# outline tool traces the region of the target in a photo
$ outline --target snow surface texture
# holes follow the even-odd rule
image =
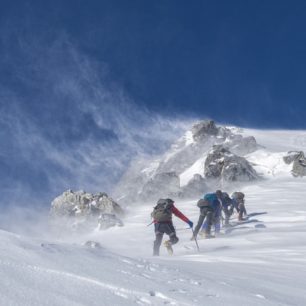
[[[76,237],[64,241],[62,237],[46,239],[27,237],[0,230],[0,305],[161,305],[306,305],[306,205],[306,178],[294,178],[290,173],[291,167],[282,163],[282,154],[290,150],[306,150],[306,131],[268,131],[244,130],[245,135],[254,135],[258,143],[266,147],[251,154],[247,159],[257,164],[257,171],[261,171],[266,179],[244,187],[241,191],[246,194],[246,207],[250,217],[238,225],[236,215],[231,219],[232,227],[223,235],[215,239],[199,240],[200,251],[198,254],[194,240],[190,241],[191,233],[186,224],[174,217],[174,221],[180,241],[174,248],[174,256],[167,255],[166,250],[162,248],[160,257],[152,257],[152,243],[154,239],[153,226],[146,226],[150,221],[150,213],[154,204],[131,208],[124,227],[117,227],[101,232],[95,232],[85,237]],[[193,221],[197,221],[199,211],[195,200],[178,202],[175,205]],[[93,241],[85,245],[86,241]]]

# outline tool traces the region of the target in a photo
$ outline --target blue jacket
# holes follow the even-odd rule
[[[204,195],[203,199],[208,201],[210,204],[210,205],[214,211],[215,212],[219,211],[220,209],[220,202],[217,197],[215,193],[209,193]]]

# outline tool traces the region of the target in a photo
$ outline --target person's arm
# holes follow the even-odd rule
[[[173,214],[179,218],[183,221],[187,223],[191,227],[193,226],[193,222],[191,221],[181,212],[173,205],[171,209]]]

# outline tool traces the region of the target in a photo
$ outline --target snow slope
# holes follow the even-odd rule
[[[258,174],[260,174],[263,178],[278,177],[284,176],[286,177],[290,176],[290,172],[292,168],[292,165],[288,165],[283,162],[283,158],[287,153],[289,151],[301,150],[306,151],[306,132],[304,131],[265,130],[242,129],[238,129],[237,132],[244,136],[254,136],[256,139],[258,144],[262,147],[254,152],[247,155],[244,157],[250,162],[251,162]],[[204,154],[201,158],[196,161],[192,166],[180,174],[180,180],[181,186],[186,185],[193,175],[197,173],[203,175],[204,171],[204,166],[207,154]],[[232,131],[235,131],[234,127]]]
[[[245,186],[242,191],[246,194],[246,205],[249,217],[244,223],[237,224],[235,215],[231,221],[233,225],[225,234],[215,239],[199,240],[200,253],[197,252],[194,241],[190,241],[191,232],[183,222],[176,218],[174,220],[180,240],[174,247],[175,255],[170,257],[162,247],[160,258],[152,257],[152,243],[154,239],[153,226],[149,226],[152,206],[142,206],[131,209],[123,227],[113,228],[103,232],[96,232],[84,237],[65,238],[61,236],[44,240],[37,238],[21,236],[0,230],[0,305],[168,305],[306,305],[306,178],[293,178],[280,162],[282,153],[288,150],[305,149],[306,132],[284,131],[286,132],[253,130],[249,132],[267,148],[257,151],[253,161],[263,168],[274,169],[274,176],[265,171],[265,179],[253,185]],[[196,223],[198,215],[195,198],[193,201],[176,202],[177,207]],[[102,248],[93,248],[83,245],[87,239],[101,243]]]

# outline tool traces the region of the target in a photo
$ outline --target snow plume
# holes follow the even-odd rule
[[[99,63],[85,55],[73,45],[65,35],[51,42],[35,41],[15,34],[2,37],[1,48],[5,51],[0,66],[8,72],[6,80],[0,80],[1,93],[0,102],[0,130],[1,148],[0,152],[1,194],[0,206],[48,206],[53,198],[67,189],[84,189],[90,192],[104,191],[109,192],[127,167],[133,157],[138,155],[157,154],[164,150],[188,128],[193,120],[174,116],[169,117],[153,113],[136,105],[119,86],[110,79],[107,66]]]

